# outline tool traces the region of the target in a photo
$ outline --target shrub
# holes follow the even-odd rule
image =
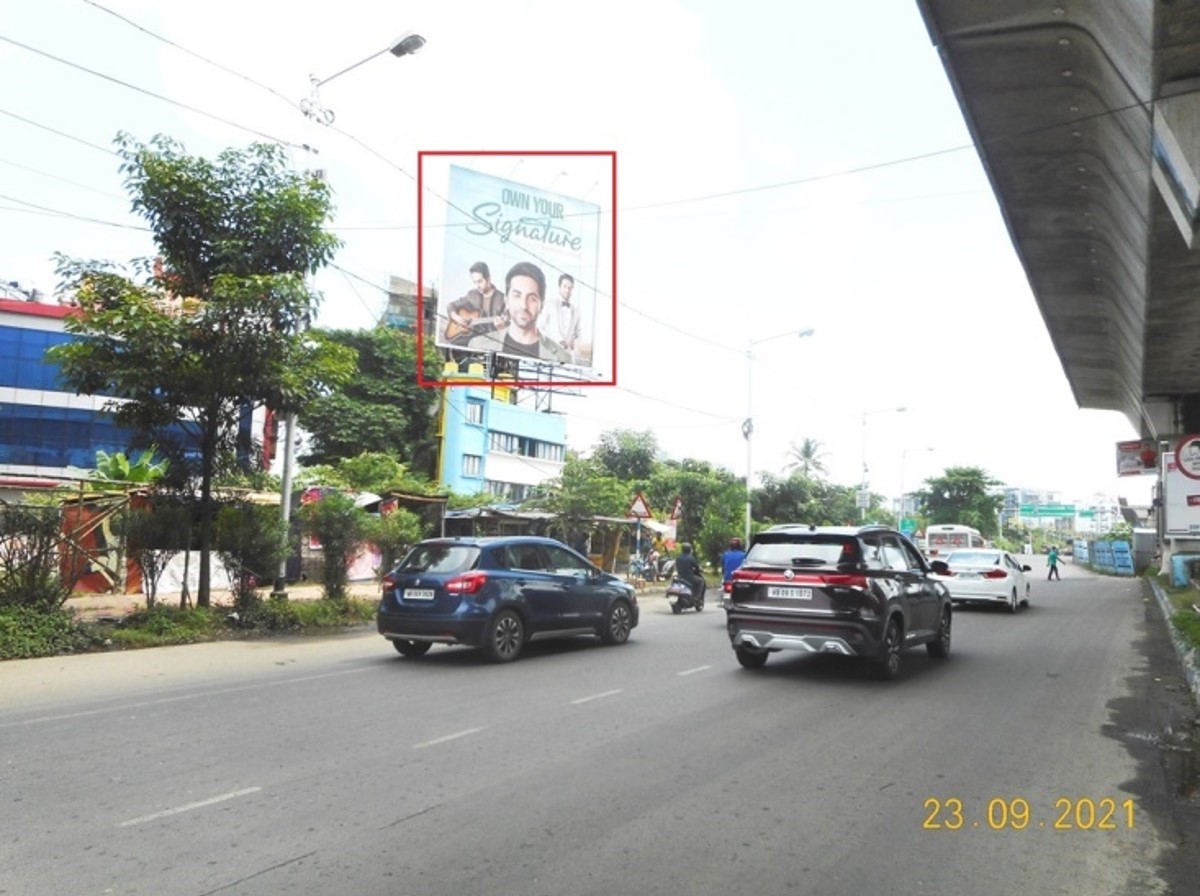
[[[70,595],[73,582],[64,580],[60,573],[62,530],[61,513],[58,506],[0,503],[0,606],[21,606],[47,610],[58,610]]]
[[[366,519],[366,513],[355,505],[353,496],[340,492],[331,492],[315,502],[306,505],[300,510],[304,531],[319,540],[324,555],[323,584],[325,597],[332,599],[344,599],[347,591],[349,565],[354,554],[363,542]]]
[[[287,551],[286,537],[279,511],[276,507],[238,502],[221,507],[217,515],[215,529],[215,547],[230,576],[235,608],[241,613],[258,601],[257,586],[260,581],[272,581]]]
[[[55,609],[50,611],[26,606],[0,606],[0,660],[21,659],[87,651],[97,646],[97,640],[88,629],[76,622],[72,614],[68,610]]]

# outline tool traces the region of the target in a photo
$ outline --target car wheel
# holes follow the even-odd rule
[[[885,680],[894,680],[899,673],[902,644],[902,632],[900,624],[894,616],[887,623],[881,647],[881,653],[875,663],[874,670],[876,677]]]
[[[629,604],[622,600],[614,602],[608,610],[601,636],[602,641],[609,645],[617,645],[626,643],[630,636],[632,625],[632,614]]]
[[[432,646],[431,642],[424,641],[402,640],[391,640],[392,645],[397,652],[403,656],[416,658],[424,655]]]
[[[497,614],[488,627],[485,638],[484,647],[490,659],[495,662],[510,662],[518,657],[524,642],[524,625],[519,615],[511,610],[504,610]]]
[[[943,611],[936,640],[926,644],[927,651],[930,656],[937,658],[946,658],[950,652],[951,640],[952,612],[947,606]]]
[[[738,661],[743,668],[750,669],[759,669],[763,667],[767,661],[769,653],[767,650],[751,648],[743,646],[736,647],[736,653]]]
[[[1028,608],[1030,605],[1030,587],[1027,583],[1024,598],[1021,602],[1024,607]]]
[[[671,609],[673,613],[679,615],[682,611],[681,602],[677,601],[671,604]]]
[[[1015,587],[1011,593],[1008,604],[1008,611],[1012,614],[1017,613],[1019,606],[1018,596]]]

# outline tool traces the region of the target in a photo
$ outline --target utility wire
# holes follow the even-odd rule
[[[282,93],[267,85],[212,60],[142,26],[130,19],[92,0],[84,0],[84,2],[100,11],[111,15],[141,32],[230,75],[245,81],[277,97],[294,109],[300,111],[300,105]]]
[[[234,122],[220,116],[129,83],[114,77],[75,63],[0,34],[0,40],[35,54],[142,94],[214,120],[231,127],[248,132],[271,142],[297,149],[305,148],[300,145],[283,138],[276,137],[251,127]]]
[[[4,109],[0,109],[0,114],[10,117],[30,125],[107,154],[117,156],[118,154],[114,149],[96,144],[84,139],[41,123]]]

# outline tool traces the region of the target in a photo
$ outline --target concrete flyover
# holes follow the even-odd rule
[[[1078,406],[1122,411],[1143,437],[1170,440],[1200,428],[1200,20],[1200,0],[916,0],[943,61]]]

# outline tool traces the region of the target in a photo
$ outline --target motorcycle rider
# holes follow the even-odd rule
[[[705,583],[699,563],[692,552],[692,545],[684,542],[681,546],[681,553],[676,561],[675,574],[685,580],[692,589],[694,597],[698,602],[703,600],[705,588]]]

